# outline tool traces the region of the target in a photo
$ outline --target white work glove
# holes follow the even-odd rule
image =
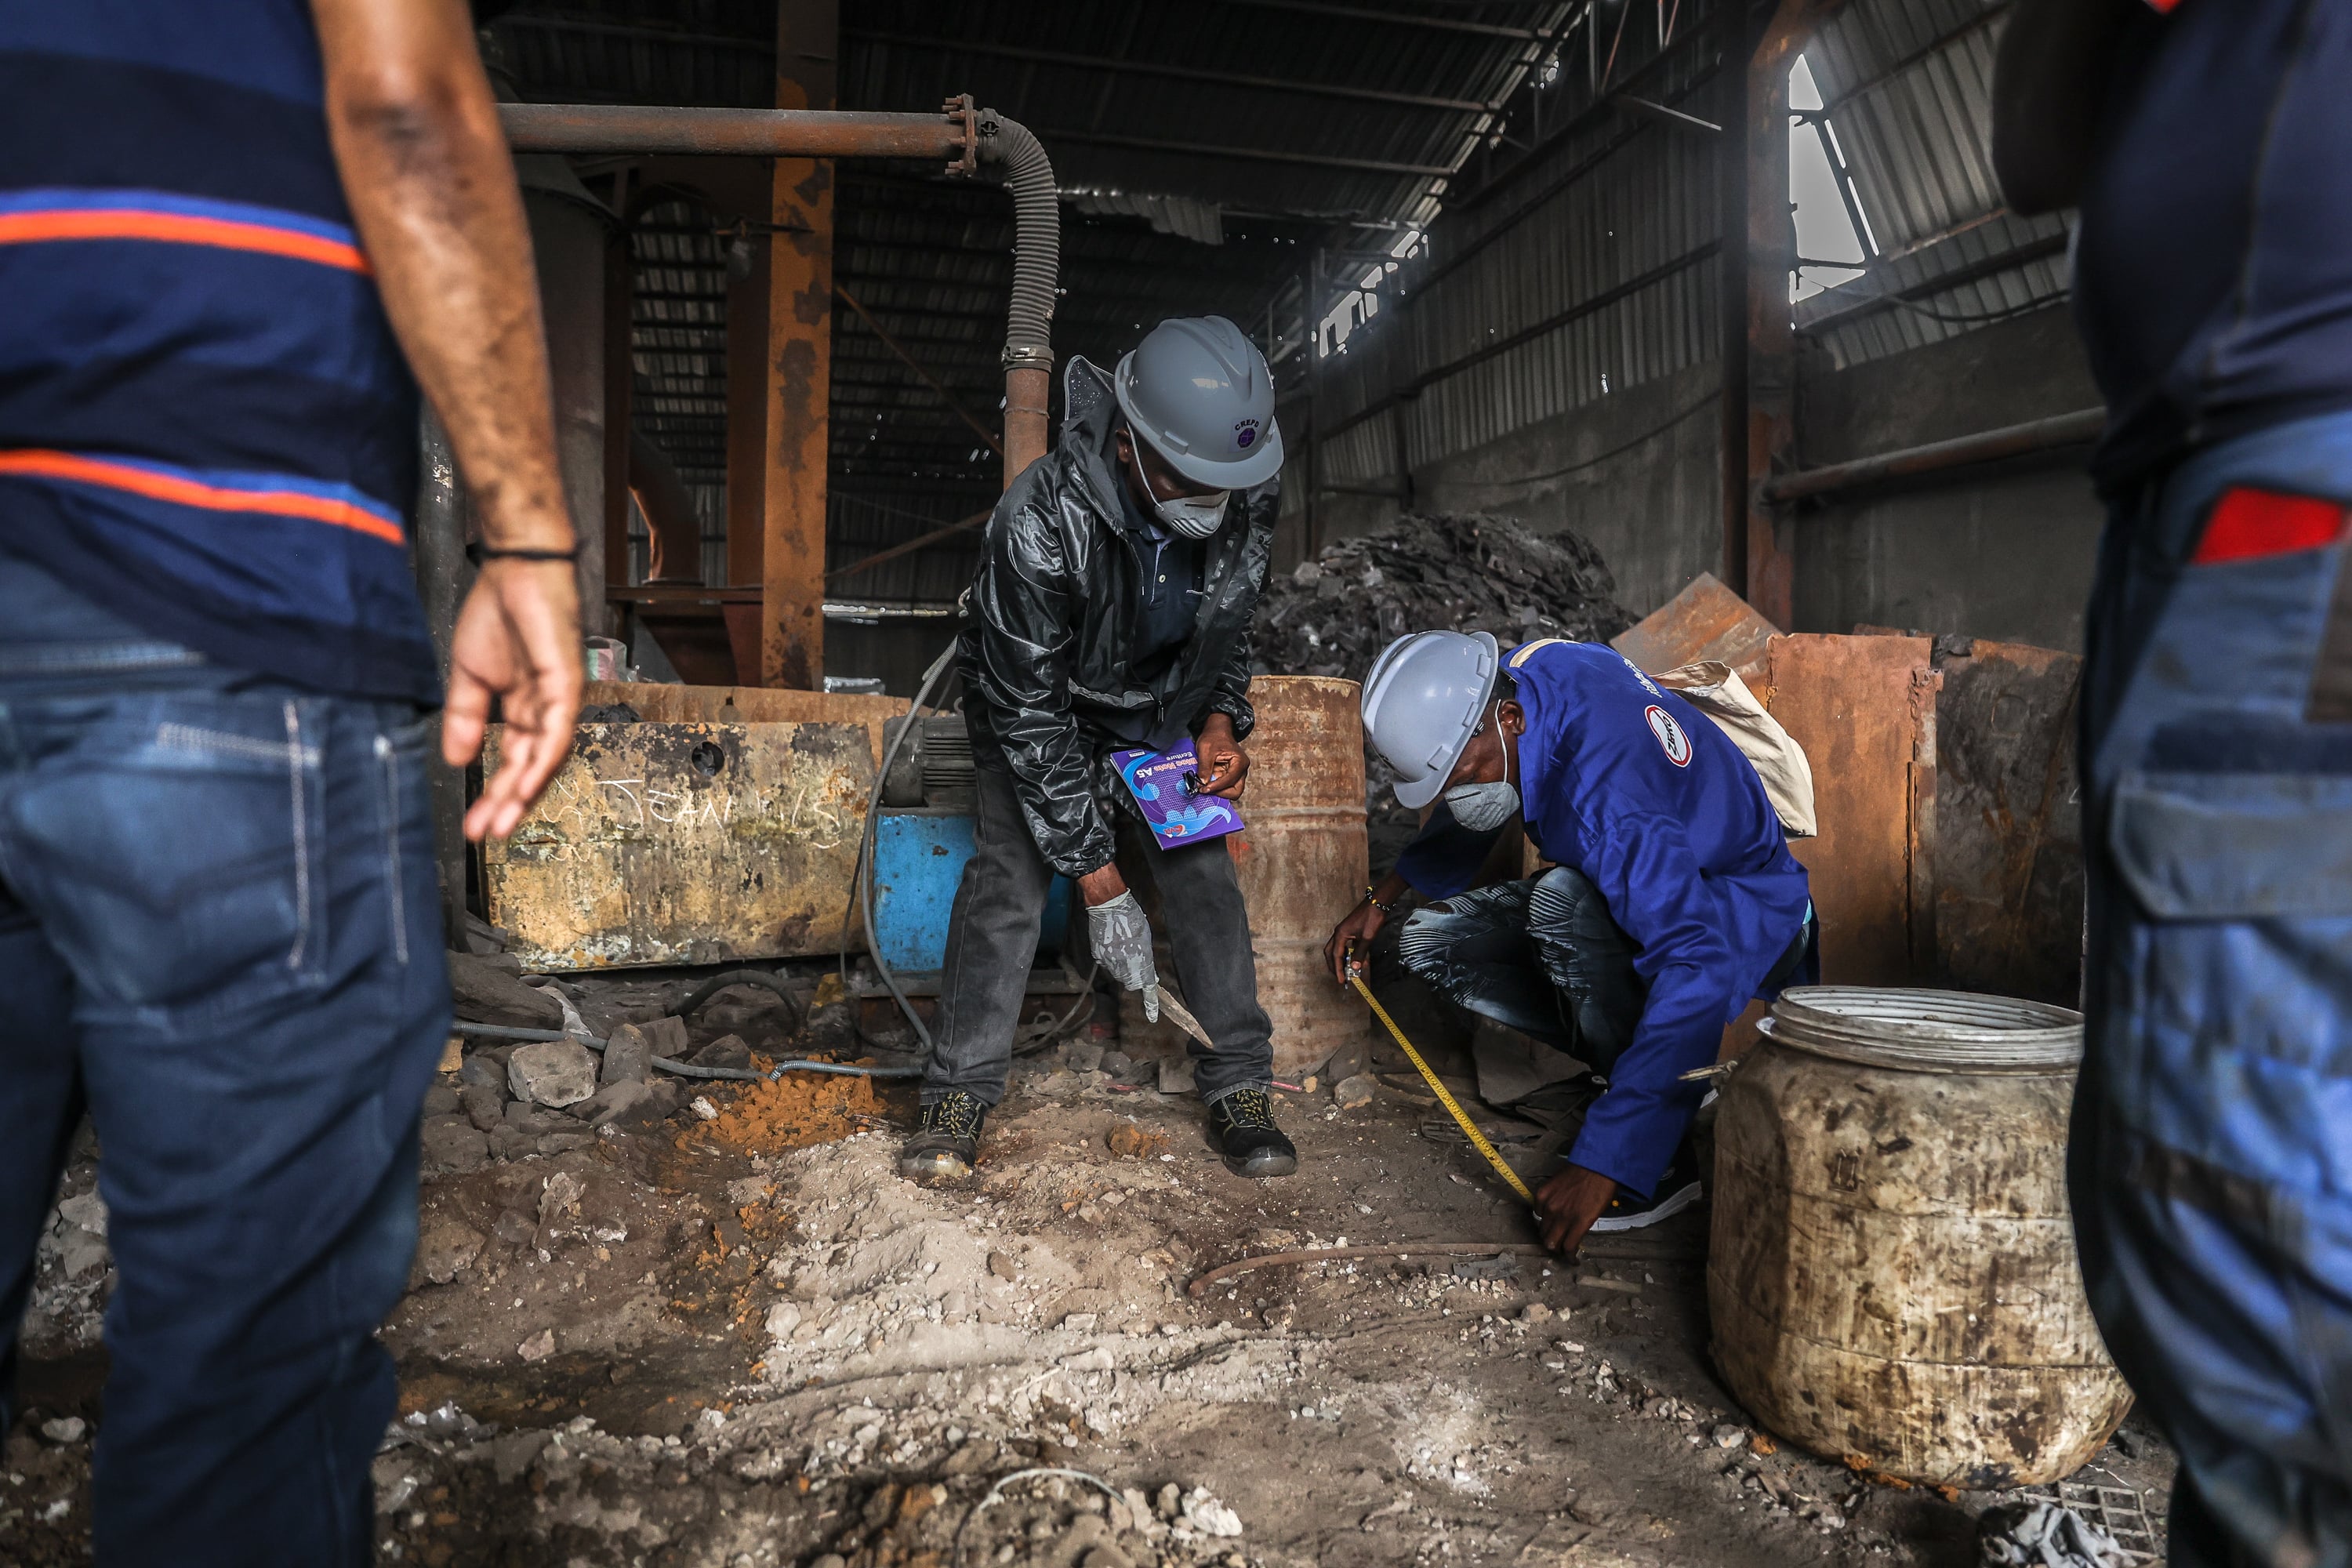
[[[1158,1020],[1158,980],[1152,954],[1152,937],[1147,916],[1130,890],[1087,909],[1090,944],[1097,964],[1125,989],[1142,992],[1147,1020]]]

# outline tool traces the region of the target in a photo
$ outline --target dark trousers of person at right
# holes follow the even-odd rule
[[[2344,572],[2344,507],[2352,498],[2352,413],[2301,420],[2211,446],[2113,503],[2089,616],[2082,718],[2087,880],[2086,1048],[2073,1119],[2069,1179],[2086,1289],[2113,1359],[2181,1457],[2169,1518],[2173,1568],[2344,1568],[2352,1563],[2352,575]]]

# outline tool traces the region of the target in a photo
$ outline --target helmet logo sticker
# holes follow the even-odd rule
[[[1255,443],[1259,433],[1259,421],[1253,418],[1245,418],[1235,423],[1234,427],[1236,448],[1246,450]]]
[[[1686,767],[1690,761],[1691,750],[1689,740],[1680,725],[1661,706],[1650,705],[1645,710],[1645,719],[1669,761],[1677,767]]]

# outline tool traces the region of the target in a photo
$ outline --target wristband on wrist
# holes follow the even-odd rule
[[[1378,898],[1376,886],[1368,885],[1363,895],[1364,901],[1385,915],[1393,913],[1395,907],[1392,903],[1384,902]]]
[[[507,559],[537,562],[567,562],[577,561],[581,546],[563,550],[491,547],[470,543],[467,550],[467,556],[477,566],[487,561]]]

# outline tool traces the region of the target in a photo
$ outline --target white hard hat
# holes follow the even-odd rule
[[[1275,477],[1283,466],[1283,444],[1275,418],[1276,399],[1271,376],[1263,355],[1233,322],[1222,317],[1165,320],[1119,361],[1114,378],[1115,397],[1130,427],[1190,482],[1226,490],[1247,489]]]
[[[1406,635],[1391,643],[1378,659],[1364,682],[1360,709],[1366,734],[1400,777],[1394,793],[1402,805],[1418,809],[1437,796],[1479,725],[1500,666],[1497,641],[1488,633],[1434,630]]]

